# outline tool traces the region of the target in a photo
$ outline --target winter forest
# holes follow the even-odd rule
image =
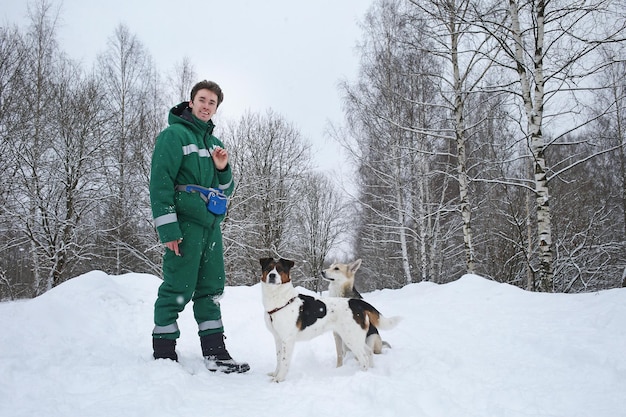
[[[363,32],[358,47],[361,63],[358,79],[341,81],[338,93],[343,101],[345,119],[329,128],[329,135],[346,150],[355,169],[356,192],[349,192],[328,175],[311,168],[311,145],[285,116],[270,109],[220,123],[215,133],[229,149],[236,185],[223,226],[228,285],[251,285],[257,283],[258,259],[267,255],[292,259],[300,266],[293,272],[296,283],[317,292],[322,289],[319,271],[330,262],[363,258],[359,289],[395,288],[421,281],[447,283],[469,272],[535,292],[584,292],[626,286],[626,7],[624,0],[542,0],[538,1],[458,0],[376,0],[361,21]],[[152,223],[147,189],[154,138],[166,126],[168,109],[187,98],[192,85],[208,76],[194,72],[193,57],[181,57],[176,68],[158,69],[131,27],[114,27],[91,69],[72,60],[57,41],[58,4],[48,0],[28,3],[29,25],[0,27],[0,301],[34,297],[73,277],[95,269],[114,275],[129,272],[159,274],[162,250]]]

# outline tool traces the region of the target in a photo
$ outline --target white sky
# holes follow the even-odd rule
[[[218,113],[222,118],[237,119],[247,110],[264,113],[269,107],[295,125],[313,145],[314,161],[322,170],[332,172],[335,179],[343,176],[336,167],[345,165],[338,145],[325,134],[328,122],[340,123],[343,119],[337,82],[342,79],[355,80],[358,68],[357,41],[362,37],[358,24],[373,0],[321,0],[309,1],[287,0],[237,0],[173,2],[169,0],[112,0],[106,1],[78,0],[64,0],[62,4],[61,23],[58,35],[61,48],[72,58],[82,61],[86,69],[90,68],[95,56],[105,50],[107,41],[121,22],[138,38],[152,56],[160,73],[164,75],[185,57],[189,57],[199,78],[217,81],[224,90],[225,100]],[[27,11],[26,1],[0,0],[0,24],[24,24]]]

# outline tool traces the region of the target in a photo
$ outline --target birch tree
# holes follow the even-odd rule
[[[619,3],[609,0],[564,2],[544,0],[528,2],[510,1],[506,3],[493,3],[490,10],[482,10],[483,26],[500,44],[507,59],[496,59],[499,64],[515,73],[518,90],[512,91],[520,101],[525,122],[523,126],[533,167],[533,175],[539,260],[536,288],[545,291],[554,291],[554,246],[551,216],[549,182],[551,178],[551,169],[546,157],[546,148],[555,141],[546,139],[544,132],[550,121],[554,123],[558,120],[578,127],[585,123],[572,117],[578,103],[577,92],[584,88],[584,82],[599,71],[603,64],[597,60],[596,50],[601,44],[617,41],[623,36],[624,20],[620,18]],[[509,89],[505,84],[502,88]]]
[[[467,126],[467,105],[469,96],[480,92],[479,87],[483,82],[493,62],[488,57],[497,54],[497,44],[488,37],[473,30],[472,13],[474,2],[470,0],[450,0],[445,2],[424,0],[411,0],[411,2],[426,19],[427,25],[422,29],[433,41],[434,47],[428,51],[448,64],[448,69],[441,74],[443,88],[442,96],[450,115],[450,133],[456,145],[457,177],[459,189],[459,210],[462,218],[464,247],[467,273],[474,273],[476,268],[475,250],[473,244],[471,195],[468,168],[467,142],[472,132],[482,121],[479,117],[473,126]],[[412,127],[419,130],[419,126]]]
[[[415,89],[408,87],[412,79],[404,76],[408,71],[404,65],[409,53],[399,45],[406,36],[402,29],[406,27],[405,17],[400,13],[400,2],[385,2],[377,9],[371,10],[366,17],[365,26],[368,30],[368,35],[361,48],[364,55],[360,81],[354,85],[343,84],[344,100],[349,113],[350,130],[360,139],[347,146],[353,148],[350,153],[358,156],[360,191],[360,203],[365,209],[362,215],[366,216],[359,238],[361,252],[367,251],[369,247],[387,247],[390,256],[381,262],[380,269],[385,271],[384,277],[402,276],[401,283],[411,283],[413,279],[409,253],[410,239],[410,190],[407,159],[412,142],[411,133],[403,128],[406,115],[412,111],[405,94]],[[403,94],[399,91],[402,87],[407,87]]]

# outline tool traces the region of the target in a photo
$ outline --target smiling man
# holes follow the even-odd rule
[[[189,302],[193,300],[193,309],[206,366],[210,371],[237,372],[241,373],[250,370],[248,364],[235,362],[226,349],[224,341],[224,332],[219,301],[223,293],[226,280],[220,224],[225,215],[225,210],[216,209],[215,201],[225,201],[234,188],[228,153],[221,141],[212,134],[214,125],[211,119],[223,100],[223,93],[218,84],[207,80],[196,83],[191,92],[191,101],[179,104],[170,110],[168,121],[169,125],[157,138],[152,159],[150,186],[151,207],[159,238],[166,248],[163,258],[163,282],[159,288],[154,310],[153,355],[155,359],[165,359],[178,360],[175,345],[180,333],[177,323],[178,316]]]

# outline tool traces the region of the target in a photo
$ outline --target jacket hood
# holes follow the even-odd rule
[[[188,100],[184,101],[170,109],[168,117],[168,121],[170,125],[178,123],[186,124],[193,129],[198,129],[204,132],[208,127],[208,134],[212,134],[215,125],[211,120],[204,122],[192,115]]]

